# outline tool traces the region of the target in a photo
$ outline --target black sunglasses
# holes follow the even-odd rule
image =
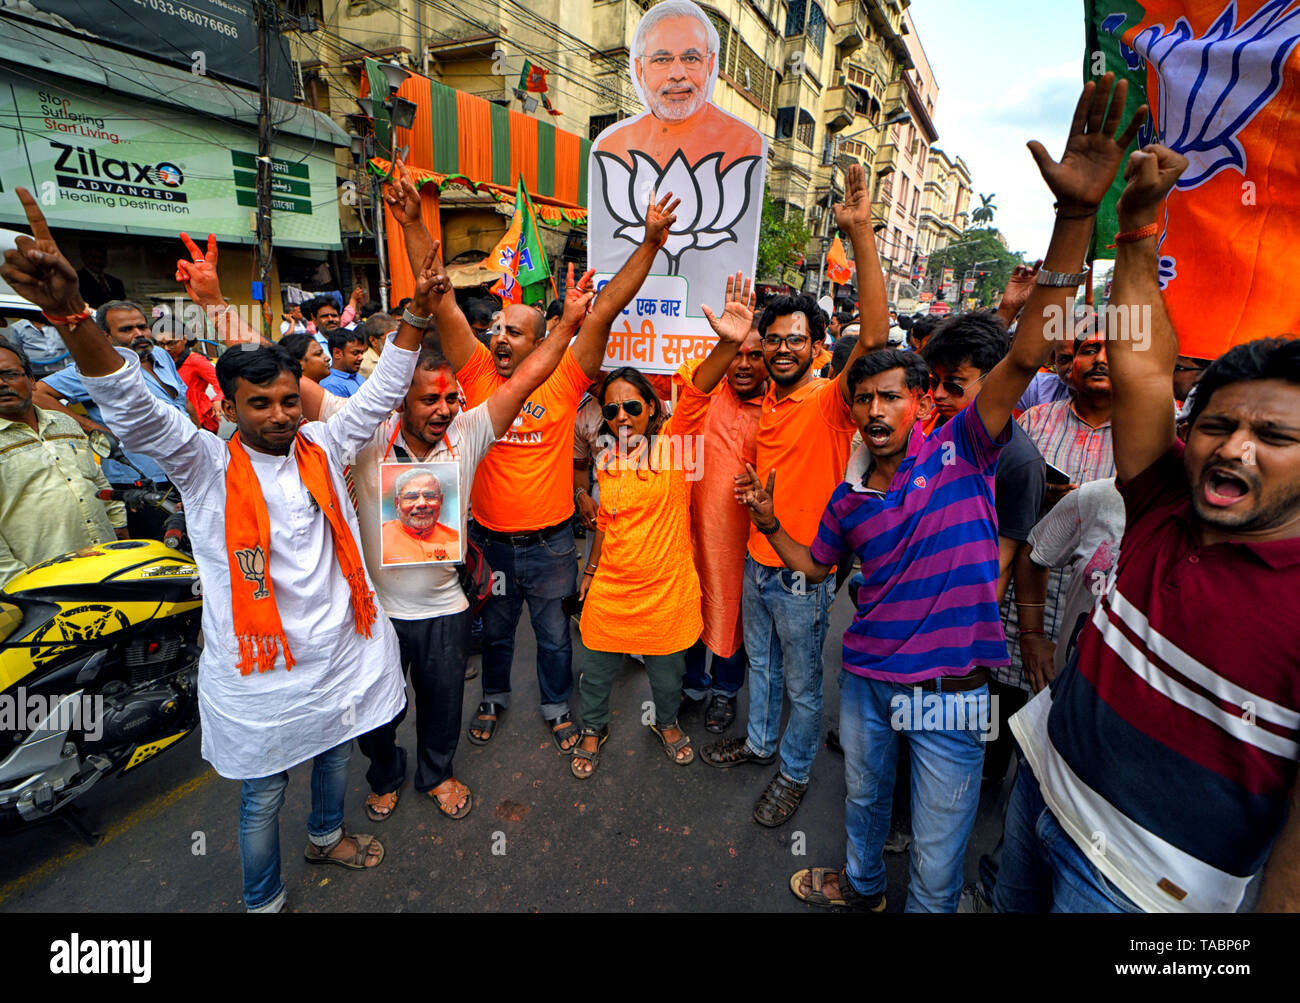
[[[637,417],[641,415],[645,405],[642,401],[633,399],[621,402],[609,402],[603,405],[602,410],[603,417],[608,421],[613,421],[618,415],[621,408],[630,417]]]

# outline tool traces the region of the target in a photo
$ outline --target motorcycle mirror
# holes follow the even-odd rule
[[[120,450],[120,444],[113,434],[100,430],[95,430],[89,433],[89,438],[92,449],[101,459],[106,459],[111,457],[115,450]]]

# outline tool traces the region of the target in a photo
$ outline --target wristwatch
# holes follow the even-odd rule
[[[433,320],[432,316],[422,317],[412,314],[409,308],[403,308],[403,313],[402,317],[403,321],[411,326],[421,330],[426,329],[430,326]]]
[[[1040,268],[1035,282],[1039,285],[1057,287],[1076,288],[1084,282],[1089,273],[1089,269],[1085,266],[1084,271],[1077,273],[1066,273],[1051,271],[1045,268]]]

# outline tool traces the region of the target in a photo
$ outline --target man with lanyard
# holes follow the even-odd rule
[[[582,283],[574,284],[571,265],[563,320],[516,369],[512,377],[481,404],[462,412],[458,387],[449,362],[429,339],[421,354],[411,386],[397,412],[380,425],[352,464],[364,557],[383,607],[389,614],[398,637],[403,668],[410,671],[415,700],[416,738],[415,789],[433,799],[440,813],[455,820],[466,817],[474,804],[470,789],[454,777],[453,760],[458,743],[470,633],[470,607],[452,563],[399,567],[382,565],[380,481],[383,463],[456,463],[459,468],[458,513],[441,512],[441,521],[457,526],[464,542],[468,504],[476,468],[496,441],[507,432],[526,400],[554,371],[584,316],[592,295]],[[405,715],[405,709],[394,719],[360,738],[359,746],[370,762],[366,811],[372,821],[383,821],[395,810],[406,771],[406,751],[396,743],[396,732]],[[418,287],[413,309],[403,314],[404,321],[426,327],[437,299],[450,296],[450,283],[439,261],[430,288]],[[324,415],[344,404],[304,383],[304,407],[309,415],[319,405]]]
[[[483,612],[483,698],[468,732],[471,743],[487,744],[509,703],[515,629],[526,599],[537,644],[537,669],[543,714],[560,755],[570,755],[580,735],[568,709],[572,685],[572,641],[561,600],[577,591],[577,559],[571,524],[575,504],[571,460],[575,419],[580,401],[602,366],[611,326],[644,282],[659,249],[667,240],[676,202],[669,193],[647,209],[645,239],[597,297],[578,334],[553,373],[527,401],[508,432],[484,460],[477,473],[472,500],[474,518],[469,535],[483,550],[490,568],[503,575],[504,593],[490,596]],[[494,329],[489,350],[478,341],[453,297],[443,295],[434,309],[443,352],[451,363],[471,407],[483,402],[511,378],[518,366],[541,345],[546,326],[541,310],[519,304],[506,304]],[[403,229],[409,259],[422,260],[432,242],[424,225],[418,192],[399,166],[398,201],[390,203]]]
[[[245,907],[250,911],[280,911],[287,898],[280,871],[278,817],[291,767],[312,759],[312,809],[304,857],[310,862],[365,870],[381,863],[385,848],[369,835],[348,836],[342,824],[351,740],[392,719],[405,703],[396,636],[375,596],[360,555],[355,514],[346,500],[343,464],[371,438],[375,426],[401,400],[414,368],[421,331],[403,324],[367,385],[332,420],[301,425],[298,364],[279,346],[238,346],[224,353],[216,368],[225,394],[222,412],[239,430],[229,444],[196,427],[148,392],[135,354],[117,351],[95,328],[77,288],[76,274],[57,248],[35,199],[22,187],[17,192],[36,238],[19,237],[17,249],[5,252],[4,279],[55,322],[108,426],[128,445],[159,460],[179,490],[192,528],[208,528],[191,536],[205,599],[198,691],[204,756],[223,777],[242,780],[239,838]],[[209,254],[196,254],[195,269],[215,273],[215,238],[209,237]]]

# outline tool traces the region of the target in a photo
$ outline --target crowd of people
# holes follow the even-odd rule
[[[911,843],[907,911],[1148,912],[1300,909],[1300,644],[1277,604],[1300,592],[1300,341],[1261,337],[1210,361],[1182,355],[1159,290],[1156,217],[1187,160],[1156,144],[1124,156],[1147,112],[1121,122],[1126,86],[1108,75],[1084,88],[1059,162],[1035,141],[1029,149],[1056,201],[1054,230],[1041,262],[1017,268],[997,309],[897,322],[887,303],[864,171],[853,167],[834,217],[858,264],[857,310],[827,311],[807,294],[757,298],[738,272],[706,315],[717,343],[668,378],[604,365],[611,326],[641,287],[676,221],[671,193],[650,197],[643,240],[600,294],[570,267],[564,297],[549,306],[459,304],[401,165],[384,192],[414,267],[415,295],[389,312],[310,299],[270,343],[240,321],[218,287],[214,238],[178,263],[177,277],[229,347],[214,365],[180,339],[153,339],[145,313],[97,279],[98,311],[28,192],[17,189],[34,233],[4,255],[3,277],[59,329],[75,364],[38,382],[21,348],[0,345],[0,582],[44,558],[121,536],[157,536],[148,518],[98,495],[137,476],[95,456],[85,433],[112,431],[135,467],[182,498],[205,599],[199,693],[204,758],[241,787],[239,834],[245,907],[253,913],[283,909],[278,814],[291,766],[313,762],[306,860],[364,870],[383,863],[383,842],[343,827],[352,740],[367,759],[365,814],[378,825],[395,813],[409,769],[398,737],[410,674],[415,720],[414,789],[451,820],[470,814],[475,796],[454,770],[475,621],[482,654],[480,694],[465,737],[489,747],[509,720],[517,624],[528,604],[543,726],[575,781],[591,779],[611,738],[611,685],[629,657],[645,666],[656,737],[673,766],[766,767],[751,817],[778,828],[798,812],[823,743],[844,755],[846,858],[793,873],[789,890],[810,905],[884,912],[887,850]],[[1060,341],[1049,321],[1074,309],[1098,207],[1124,167],[1110,308],[1153,318],[1146,342],[1119,336],[1085,307]],[[990,880],[963,892],[964,862],[983,782],[1003,782],[1014,758],[1015,776]],[[824,733],[823,654],[834,596],[846,586],[855,610],[841,643],[839,728]],[[710,744],[697,745],[679,720],[684,703],[702,704]],[[383,469],[411,463],[397,476],[386,516]]]

